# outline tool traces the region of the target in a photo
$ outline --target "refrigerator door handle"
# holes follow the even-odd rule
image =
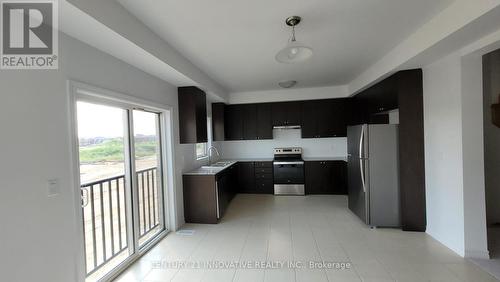
[[[365,180],[364,163],[364,157],[365,159],[364,151],[365,131],[365,129],[366,125],[362,125],[360,137],[359,146],[360,167],[360,171],[363,189],[364,193],[366,193],[366,184]]]
[[[359,157],[361,158],[365,158],[363,150],[364,144],[365,125],[362,125],[361,130],[360,138],[359,143]]]
[[[366,194],[366,185],[365,180],[364,163],[364,159],[362,158],[359,159],[360,163],[360,170],[362,185],[364,194],[365,192]]]

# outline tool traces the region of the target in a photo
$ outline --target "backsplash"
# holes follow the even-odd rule
[[[281,130],[273,130],[274,140],[268,140],[234,141],[217,142],[213,144],[219,149],[223,159],[254,158],[273,158],[273,149],[279,147],[303,147],[303,158],[319,158],[326,157],[330,158],[341,157],[345,158],[347,155],[347,138],[331,138],[301,139],[301,129],[295,129]]]

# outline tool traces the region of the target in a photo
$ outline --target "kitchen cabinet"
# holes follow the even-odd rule
[[[388,119],[383,116],[380,116],[381,113],[385,113],[398,108],[399,104],[399,93],[397,85],[397,80],[396,76],[392,76],[358,94],[354,98],[356,104],[357,120],[356,124],[368,123],[371,124],[388,123]]]
[[[239,165],[235,164],[216,175],[216,188],[218,195],[218,219],[222,218],[231,200],[233,199],[237,192],[238,181],[238,166]]]
[[[256,140],[273,139],[273,126],[289,126],[300,125],[302,128],[302,138],[346,137],[347,133],[347,126],[354,123],[356,120],[365,121],[365,116],[353,120],[353,103],[351,98],[339,98],[321,100],[290,102],[227,105],[212,104],[213,114],[213,123],[215,141],[221,141],[220,135],[224,134],[224,140]]]
[[[224,141],[225,139],[225,104],[223,103],[212,103],[212,125],[213,141]]]
[[[316,101],[305,101],[302,105],[301,113],[302,117],[301,122],[301,134],[302,138],[316,138],[318,134],[317,129],[318,123],[316,114],[318,102]]]
[[[243,136],[244,140],[256,140],[257,138],[257,108],[256,104],[246,104],[241,106],[242,110],[241,115],[242,115],[243,123]]]
[[[254,162],[239,162],[238,172],[239,192],[244,193],[251,193],[254,191],[255,185],[255,177]]]
[[[350,99],[331,99],[327,100],[315,100],[303,102],[301,107],[302,123],[301,125],[302,129],[302,138],[315,138],[338,137],[345,137],[347,134],[347,127],[351,122],[351,103]]]
[[[312,195],[317,194],[329,195],[327,194],[343,195],[347,195],[347,171],[346,162],[342,161],[305,161],[305,170],[306,194]]]
[[[238,182],[238,164],[234,164],[216,175],[183,175],[184,211],[185,223],[201,223],[216,224],[223,216],[227,208],[237,192]]]
[[[260,140],[269,139],[273,139],[273,131],[272,108],[272,104],[268,103],[265,103],[261,104],[257,104],[256,108],[257,112],[257,139]]]
[[[243,121],[244,123],[243,116],[243,105],[231,105],[225,107],[225,140],[244,140]]]
[[[500,104],[494,104],[491,106],[492,116],[492,122],[495,126],[500,127]]]
[[[301,102],[280,102],[278,103],[272,103],[272,112],[273,126],[286,126],[301,125]]]
[[[255,174],[255,193],[262,194],[273,194],[274,192],[273,171],[273,167],[272,162],[255,162],[255,168],[254,166]]]
[[[319,133],[320,137],[324,136],[335,137],[347,137],[347,127],[352,124],[352,103],[351,99],[333,99],[328,103],[330,110],[331,114],[326,117],[330,119],[330,124],[324,120],[320,120]],[[321,124],[329,125],[325,128],[327,129],[323,128]]]
[[[207,134],[207,119],[206,98],[206,94],[200,89],[191,85],[190,87],[179,87],[178,90],[179,124],[179,128],[180,144],[187,144],[204,143],[208,141]]]
[[[240,193],[263,194],[273,194],[274,188],[273,177],[273,173],[272,162],[239,162],[239,189]]]
[[[254,140],[273,139],[272,113],[272,109],[271,104],[240,104],[236,105],[225,105],[225,140]]]
[[[358,94],[354,98],[357,123],[389,123],[387,111],[399,108],[399,165],[401,220],[403,231],[426,231],[425,170],[423,100],[423,73],[421,69],[400,71]]]
[[[424,232],[426,229],[426,209],[425,186],[425,165],[424,134],[423,93],[423,73],[421,69],[397,72],[395,76],[398,97],[399,117],[399,166],[401,211],[402,227],[404,231],[419,231]]]

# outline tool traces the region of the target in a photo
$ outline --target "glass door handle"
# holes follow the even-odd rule
[[[81,191],[82,192],[81,196],[82,204],[82,208],[85,208],[88,204],[89,202],[88,197],[89,193],[87,188],[82,188]]]

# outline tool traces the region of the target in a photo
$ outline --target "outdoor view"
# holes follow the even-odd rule
[[[118,108],[92,104],[83,102],[78,102],[78,128],[80,152],[80,171],[82,184],[124,173],[125,146],[124,137],[126,134],[124,126],[124,119],[125,111]],[[136,168],[139,170],[157,166],[157,147],[158,142],[156,134],[156,115],[148,112],[134,111],[134,127],[136,159]]]
[[[158,114],[137,110],[132,110],[133,127],[129,130],[128,125],[127,110],[113,107],[83,102],[77,102],[77,109],[80,167],[80,175],[83,203],[85,246],[88,281],[97,280],[129,256],[130,252],[129,244],[132,234],[128,224],[134,221],[128,219],[131,206],[132,189],[135,189],[137,200],[133,201],[139,216],[138,225],[139,236],[138,245],[141,246],[161,230],[160,220],[161,198],[159,194],[161,182],[158,172],[160,149],[158,122]],[[131,180],[130,169],[134,169],[135,183],[130,187]],[[128,138],[130,130],[133,130],[133,142]],[[134,149],[130,150],[132,144]]]

